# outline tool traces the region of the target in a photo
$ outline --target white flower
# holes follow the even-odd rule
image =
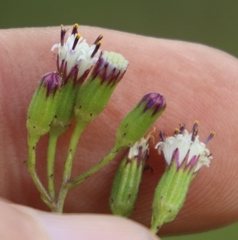
[[[212,157],[208,148],[206,148],[206,145],[214,135],[214,132],[211,133],[205,143],[199,141],[198,130],[198,122],[195,122],[193,129],[191,134],[185,129],[183,124],[176,132],[174,136],[166,137],[161,132],[162,141],[158,143],[154,148],[158,149],[159,154],[163,153],[166,162],[169,166],[175,160],[178,169],[186,160],[185,168],[189,167],[190,169],[194,169],[194,172],[196,172],[204,165],[209,166]]]
[[[61,42],[52,46],[52,51],[58,48],[57,65],[59,73],[62,74],[63,80],[66,81],[70,78],[73,77],[75,81],[83,81],[87,76],[89,72],[93,65],[97,62],[99,55],[99,49],[101,42],[102,36],[100,35],[96,40],[92,46],[89,46],[85,39],[79,34],[77,32],[78,25],[76,23],[71,33],[65,42],[64,41],[66,30],[62,28],[61,31]]]

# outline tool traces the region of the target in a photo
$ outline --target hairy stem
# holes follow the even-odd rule
[[[35,138],[29,135],[28,136],[28,159],[26,163],[29,172],[35,185],[40,193],[43,200],[49,208],[53,209],[54,208],[54,204],[52,199],[42,184],[37,174],[36,169],[36,145],[39,139],[40,138]]]
[[[61,213],[63,211],[63,207],[67,193],[69,189],[67,185],[67,184],[70,179],[72,170],[72,166],[74,157],[75,154],[78,141],[83,131],[84,131],[88,124],[88,122],[81,121],[77,121],[76,124],[74,131],[71,138],[68,150],[67,156],[64,167],[63,178],[60,189],[57,204],[57,209],[56,211]]]
[[[84,182],[85,180],[93,174],[95,173],[105,166],[113,160],[117,154],[119,150],[114,146],[108,154],[98,163],[92,167],[87,171],[81,174],[70,181],[69,180],[68,185],[67,183],[68,188],[72,188],[77,186]]]
[[[55,194],[54,177],[54,167],[55,157],[57,142],[58,138],[60,134],[59,134],[55,131],[50,131],[49,136],[48,148],[47,155],[47,169],[48,187],[49,194],[53,200],[54,198],[55,200]]]

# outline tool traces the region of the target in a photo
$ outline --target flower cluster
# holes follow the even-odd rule
[[[119,53],[104,51],[100,50],[102,35],[98,36],[91,46],[78,31],[78,24],[74,24],[73,28],[66,38],[67,30],[61,27],[59,43],[53,45],[51,51],[58,50],[57,57],[57,70],[43,75],[36,90],[29,107],[27,120],[28,138],[28,155],[27,166],[33,180],[41,195],[43,201],[55,212],[62,212],[66,196],[69,189],[83,183],[86,179],[106,165],[117,156],[118,152],[126,148],[126,153],[120,163],[114,180],[109,202],[110,208],[113,214],[129,217],[133,212],[146,162],[149,157],[149,141],[152,137],[151,133],[145,137],[146,132],[164,111],[167,103],[165,97],[161,94],[154,92],[147,93],[122,120],[117,130],[114,145],[108,154],[95,165],[72,179],[71,175],[74,157],[80,137],[89,124],[101,113],[106,106],[117,85],[121,80],[127,70],[129,62]],[[161,141],[157,143],[155,147],[164,158],[166,165],[165,171],[155,190],[152,208],[151,232],[157,233],[164,223],[173,221],[184,204],[190,184],[202,166],[209,166],[212,156],[207,146],[208,142],[212,139],[215,133],[211,132],[207,139],[203,143],[199,140],[197,120],[193,126],[191,133],[185,129],[185,125],[181,124],[175,131],[173,136],[168,136],[164,133],[160,132]],[[58,137],[66,131],[72,123],[74,118],[75,122],[64,165],[61,185],[57,194],[54,181],[55,171],[54,164]],[[36,146],[41,136],[49,133],[49,138],[47,154],[47,171],[48,189],[44,187],[37,174],[36,167]]]

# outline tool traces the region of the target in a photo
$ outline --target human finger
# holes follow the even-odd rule
[[[214,159],[209,169],[202,169],[191,187],[188,198],[182,211],[174,222],[164,227],[164,232],[177,233],[196,231],[220,226],[235,221],[238,215],[238,211],[236,205],[238,180],[236,176],[237,166],[235,157],[237,142],[236,138],[237,128],[236,119],[237,87],[237,60],[233,57],[219,51],[203,46],[195,44],[149,38],[105,29],[82,27],[83,35],[92,42],[94,37],[101,33],[104,35],[103,49],[113,50],[121,53],[128,59],[130,63],[127,73],[113,95],[111,100],[104,112],[89,127],[82,136],[74,167],[74,175],[87,169],[104,156],[113,144],[115,131],[121,119],[146,92],[155,91],[162,93],[167,98],[167,110],[155,125],[163,131],[170,132],[180,123],[189,122],[199,119],[201,123],[200,138],[205,139],[209,131],[214,129],[218,135],[210,144]],[[1,189],[2,195],[14,201],[43,208],[37,192],[32,184],[26,169],[22,162],[27,157],[25,121],[27,107],[36,85],[36,80],[44,73],[55,69],[55,56],[51,57],[49,50],[54,42],[58,42],[57,35],[58,28],[48,28],[44,29],[4,30],[1,35],[2,44],[1,48],[2,56],[0,63],[2,67],[1,84],[1,92],[2,134],[1,147],[3,176]],[[91,178],[68,196],[65,211],[82,212],[107,212],[107,200],[111,183],[118,161],[114,162]],[[150,160],[155,174],[145,173],[139,200],[133,218],[142,223],[149,225],[151,213],[150,208],[154,189],[163,170],[163,166],[155,151],[152,151]],[[62,168],[70,131],[59,142],[59,150],[57,160],[57,169]],[[42,178],[44,170],[44,154],[39,154],[38,169]],[[40,144],[39,149],[43,149],[46,144],[46,137]],[[13,41],[16,34],[18,38],[18,45]],[[15,191],[11,190],[12,183],[16,186]],[[77,195],[82,196],[79,203]],[[58,174],[57,182],[62,177]],[[185,223],[189,221],[189,228]]]

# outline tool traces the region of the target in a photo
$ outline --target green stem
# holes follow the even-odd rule
[[[110,161],[114,159],[114,158],[117,154],[119,150],[118,150],[116,146],[114,146],[108,154],[97,164],[92,167],[87,171],[81,174],[73,179],[69,182],[68,182],[67,186],[68,188],[72,188],[81,184],[82,183],[89,177],[93,174],[98,171],[109,163],[110,163]]]
[[[165,222],[161,222],[159,225],[155,225],[151,226],[150,231],[156,235],[159,231],[163,225],[164,223]]]
[[[68,182],[71,176],[71,175],[73,160],[75,154],[78,141],[83,131],[84,131],[88,124],[88,122],[81,121],[77,121],[76,124],[74,131],[71,138],[68,150],[67,158],[65,162],[63,175],[63,179],[61,184],[61,188],[60,189],[57,203],[57,207],[56,211],[61,213],[63,211],[63,207],[67,193],[69,189],[67,185]]]
[[[56,149],[57,141],[60,134],[59,134],[55,131],[50,131],[49,136],[48,148],[47,155],[47,169],[48,187],[49,194],[53,200],[54,198],[55,200],[55,194],[54,177],[54,165]]]
[[[34,138],[29,135],[28,138],[28,159],[26,163],[30,174],[35,185],[40,193],[43,200],[49,208],[53,209],[54,207],[53,201],[51,197],[46,190],[42,184],[37,174],[36,169],[36,143],[38,142],[39,138]]]

